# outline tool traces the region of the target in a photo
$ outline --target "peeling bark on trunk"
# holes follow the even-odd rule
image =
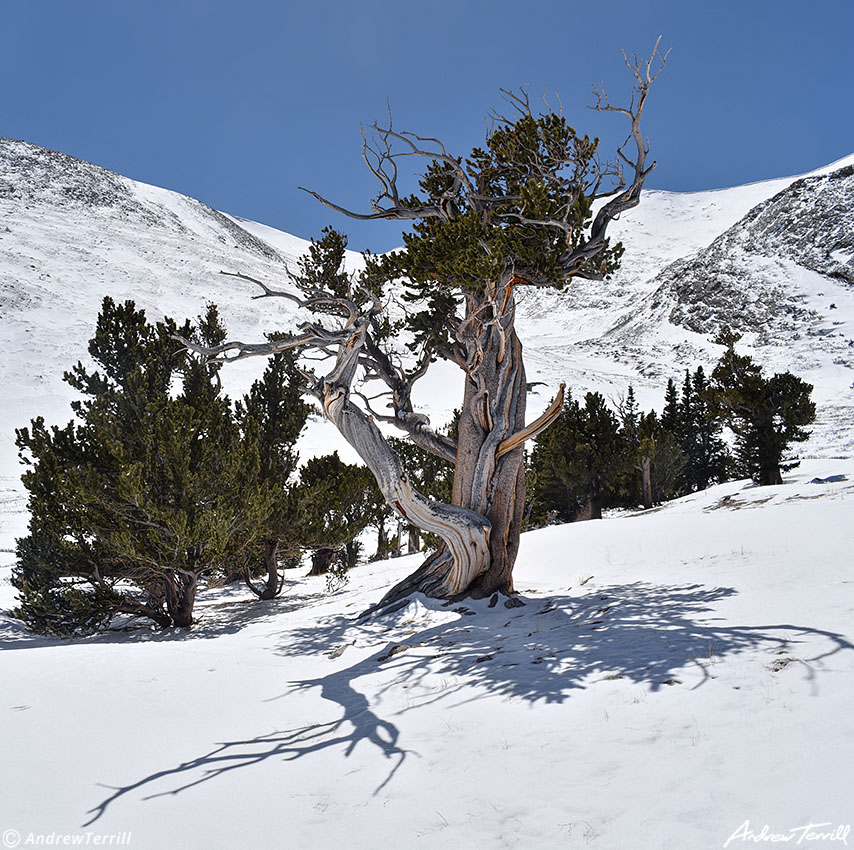
[[[514,327],[515,311],[512,276],[507,275],[499,287],[484,296],[467,298],[466,323],[472,330],[466,341],[468,348],[467,376],[459,428],[452,506],[426,500],[409,488],[405,475],[387,477],[391,465],[399,469],[396,459],[384,465],[377,479],[390,504],[410,523],[438,535],[445,541],[439,551],[431,554],[417,571],[391,590],[375,609],[381,609],[416,591],[443,598],[466,596],[482,598],[498,593],[513,594],[512,572],[518,550],[525,506],[524,457],[521,440],[512,439],[525,430],[526,384],[521,345]],[[376,475],[374,465],[362,454]],[[396,495],[405,490],[403,500]]]
[[[522,359],[522,347],[511,321],[502,332],[488,331],[483,350],[483,359],[476,373],[476,380],[466,380],[463,410],[459,425],[458,452],[454,483],[453,500],[487,517],[491,525],[488,566],[466,590],[475,598],[490,596],[496,591],[506,594],[513,593],[512,572],[517,553],[525,506],[524,455],[521,446],[499,457],[498,452],[502,442],[524,427],[526,400],[525,374]]]

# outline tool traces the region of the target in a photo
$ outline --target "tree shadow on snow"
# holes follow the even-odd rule
[[[337,673],[296,684],[295,688],[330,687],[332,681],[342,685],[382,669],[385,690],[406,685],[413,692],[433,691],[415,706],[446,696],[450,692],[467,692],[472,700],[494,695],[531,702],[563,702],[575,691],[587,689],[604,680],[627,679],[657,691],[683,674],[689,687],[697,688],[713,677],[714,665],[728,655],[760,651],[770,660],[784,653],[794,653],[801,643],[808,654],[820,641],[823,647],[801,661],[811,670],[828,656],[854,647],[843,635],[811,627],[788,624],[736,626],[714,612],[715,603],[737,594],[733,588],[710,588],[699,585],[664,586],[639,582],[595,588],[581,596],[557,595],[527,599],[524,608],[488,608],[485,603],[464,602],[449,609],[460,615],[452,621],[419,627],[419,620],[429,620],[431,612],[444,610],[442,603],[424,598],[386,619],[387,641],[372,657]],[[367,642],[353,623],[338,616],[313,628],[289,632],[284,654],[336,653],[346,649],[348,641]],[[383,619],[365,628],[381,639]],[[689,671],[694,670],[696,682],[687,682]],[[430,682],[441,678],[441,688]]]
[[[492,697],[527,702],[561,703],[607,680],[626,679],[656,691],[675,685],[697,689],[714,677],[714,665],[730,655],[757,654],[773,670],[772,661],[797,652],[815,688],[815,674],[826,658],[854,647],[842,635],[811,627],[788,624],[733,626],[714,612],[714,606],[737,592],[731,588],[710,588],[699,585],[664,586],[641,582],[593,588],[580,596],[558,595],[528,599],[522,608],[488,607],[487,601],[449,606],[420,596],[399,612],[362,624],[340,615],[317,620],[313,626],[289,630],[275,650],[285,655],[326,654],[337,669],[323,676],[292,683],[277,699],[319,687],[322,698],[341,709],[338,720],[221,744],[205,754],[117,789],[93,810],[87,826],[102,816],[113,802],[131,792],[175,779],[178,786],[148,795],[145,799],[180,792],[228,773],[275,758],[291,761],[337,746],[348,758],[362,741],[372,746],[393,765],[375,794],[390,782],[410,752],[399,746],[399,730],[389,718],[380,717],[366,694],[374,694],[391,706],[393,691],[406,686],[406,696],[398,698],[397,716],[453,696],[453,704]],[[338,659],[360,648],[362,660],[344,668]],[[359,689],[355,683],[370,677],[373,681]],[[368,658],[363,655],[367,647],[377,647]]]

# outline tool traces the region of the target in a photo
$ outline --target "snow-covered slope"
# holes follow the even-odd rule
[[[851,328],[850,183],[842,162],[796,183],[794,178],[693,195],[652,192],[615,229],[627,246],[623,270],[608,284],[580,284],[565,296],[531,292],[519,309],[531,380],[558,381],[616,396],[632,380],[645,404],[658,404],[666,377],[717,356],[707,334],[721,320],[743,328],[760,361],[806,373],[816,384],[821,422],[804,465],[779,488],[757,488],[735,481],[639,515],[547,529],[523,536],[515,578],[527,605],[510,611],[482,602],[448,607],[420,598],[390,618],[358,626],[351,616],[377,600],[383,588],[413,568],[412,558],[357,568],[347,588],[330,597],[321,578],[294,577],[280,600],[248,603],[239,590],[204,593],[201,624],[188,634],[121,633],[72,642],[33,638],[7,617],[0,618],[0,821],[5,847],[72,844],[175,848],[437,848],[446,846],[674,850],[743,846],[766,829],[802,846],[828,846],[789,831],[813,823],[829,833],[850,823],[854,754],[849,720],[854,669],[852,576],[854,461],[827,457],[851,452]],[[8,550],[25,521],[11,431],[36,414],[64,422],[70,395],[59,375],[82,357],[103,294],[135,299],[151,315],[193,316],[216,299],[235,337],[254,338],[293,319],[286,304],[250,300],[254,290],[216,274],[223,267],[275,280],[307,243],[262,225],[233,219],[189,199],[22,142],[0,141],[0,378],[6,391],[0,425],[0,610],[12,605]],[[428,384],[427,403],[435,414],[453,408],[446,373]],[[717,301],[705,275],[723,266],[734,269]],[[244,386],[259,369],[250,361],[227,370],[234,387]],[[319,424],[309,437],[327,451],[334,443],[332,430]],[[836,474],[847,478],[836,483],[810,483]]]
[[[615,233],[627,247],[622,267],[610,282],[574,284],[570,294],[532,292],[522,307],[523,327],[528,329],[529,372],[552,387],[562,375],[578,389],[603,389],[611,398],[621,395],[631,380],[643,404],[660,407],[663,385],[689,367],[713,365],[722,349],[710,342],[724,324],[745,333],[742,347],[770,372],[790,370],[814,384],[818,410],[814,436],[800,451],[806,456],[851,455],[854,447],[854,265],[854,156],[800,179],[768,181],[734,189],[690,195],[645,192],[641,206],[616,223]]]
[[[820,425],[805,454],[848,454],[854,451],[850,426],[854,323],[851,277],[840,271],[851,267],[852,178],[844,169],[854,161],[854,156],[800,179],[785,178],[729,189],[686,194],[648,191],[639,207],[614,224],[613,235],[627,246],[622,269],[607,283],[576,282],[568,293],[526,292],[519,307],[519,329],[525,345],[530,380],[543,382],[539,402],[543,406],[562,379],[577,391],[600,390],[613,399],[632,381],[642,404],[659,407],[666,379],[718,355],[707,334],[721,320],[736,324],[749,318],[757,357],[775,368],[791,368],[816,384]],[[253,286],[217,274],[225,268],[276,282],[308,243],[261,224],[231,218],[183,195],[130,180],[74,158],[27,143],[0,139],[0,381],[6,390],[0,416],[0,500],[15,511],[14,531],[21,532],[23,515],[13,431],[39,414],[51,422],[66,422],[72,391],[60,380],[63,371],[82,358],[103,296],[134,299],[153,318],[198,316],[208,299],[218,302],[233,337],[261,340],[265,331],[293,325],[291,305],[274,299],[252,300]],[[440,368],[418,386],[428,409],[439,422],[459,404],[457,375]],[[303,453],[348,449],[330,427],[318,422],[309,427]],[[234,365],[223,373],[228,387],[238,392],[258,374],[258,364],[249,361]],[[0,549],[12,535],[8,510],[0,521]],[[709,269],[726,279],[725,298],[708,282]]]
[[[73,395],[61,379],[63,371],[86,356],[86,346],[104,295],[120,300],[132,298],[156,320],[167,313],[178,318],[199,315],[208,300],[228,301],[228,319],[234,333],[260,337],[286,306],[277,303],[253,304],[249,288],[217,274],[222,269],[246,269],[248,274],[274,276],[281,274],[283,263],[305,250],[306,242],[282,234],[276,249],[224,215],[195,200],[164,190],[136,182],[56,152],[21,142],[0,139],[0,344],[3,352],[0,371],[5,397],[0,422],[0,474],[11,475],[15,468],[10,432],[41,412],[47,420],[68,419],[67,402]]]
[[[784,835],[807,824],[850,825],[854,754],[850,711],[854,678],[854,597],[850,561],[854,538],[854,461],[810,461],[775,489],[725,484],[643,515],[554,527],[523,536],[516,575],[526,606],[512,610],[469,602],[446,607],[419,597],[395,615],[360,626],[352,618],[413,565],[412,558],[357,568],[346,590],[329,597],[322,578],[295,578],[277,602],[249,603],[234,591],[204,597],[201,624],[187,635],[119,634],[68,643],[34,638],[10,621],[0,621],[0,782],[0,824],[26,841],[31,835],[107,836],[130,832],[129,848],[215,848],[468,848],[698,850],[721,848],[742,827]],[[809,484],[810,478],[847,474],[839,484]],[[805,840],[797,847],[835,846]]]
[[[757,206],[697,254],[673,262],[647,283],[649,292],[602,336],[585,344],[591,352],[607,347],[644,362],[653,374],[671,374],[674,361],[712,362],[718,353],[707,344],[723,323],[745,334],[744,344],[769,371],[790,370],[814,384],[818,411],[812,439],[803,451],[807,454],[852,454],[854,448],[854,307],[854,161],[829,172],[800,179]]]

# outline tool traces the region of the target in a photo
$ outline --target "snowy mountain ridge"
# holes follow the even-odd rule
[[[614,229],[627,248],[623,269],[607,284],[581,284],[566,294],[530,293],[518,308],[530,379],[547,381],[541,401],[561,379],[614,396],[633,380],[643,403],[660,405],[663,379],[718,355],[708,336],[719,320],[738,326],[761,362],[806,373],[816,384],[820,421],[804,464],[775,488],[730,481],[641,513],[525,533],[514,574],[524,607],[509,610],[485,601],[447,604],[417,596],[394,615],[360,624],[353,618],[416,565],[417,556],[358,566],[346,587],[330,595],[322,577],[289,574],[282,597],[262,603],[243,588],[208,589],[201,595],[199,623],[189,632],[120,631],[72,641],[39,638],[0,614],[0,828],[5,846],[106,844],[145,848],[307,848],[478,848],[692,850],[744,846],[766,833],[814,850],[841,845],[850,833],[854,746],[850,725],[854,655],[852,579],[854,460],[851,444],[851,378],[850,183],[841,164],[820,175],[687,195],[653,191]],[[193,200],[24,143],[0,141],[0,372],[6,392],[0,424],[0,611],[14,604],[8,572],[14,538],[26,527],[11,430],[36,414],[63,423],[70,415],[62,371],[83,357],[103,295],[136,300],[152,318],[196,316],[210,299],[219,303],[232,335],[252,340],[295,319],[287,304],[251,300],[253,288],[217,275],[224,268],[275,280],[308,244],[266,226],[234,219]],[[427,408],[435,414],[453,407],[440,373],[427,388]],[[250,360],[223,370],[234,387],[247,384],[261,369]],[[324,452],[334,446],[334,428],[322,422],[308,436]],[[726,268],[716,287],[707,276]]]
[[[854,368],[854,302],[851,295],[851,215],[854,187],[850,157],[802,178],[785,178],[728,189],[685,194],[645,191],[641,205],[613,224],[613,237],[626,247],[622,268],[606,283],[578,281],[565,293],[534,291],[521,296],[518,325],[526,350],[529,378],[546,384],[531,406],[543,405],[562,379],[577,391],[599,390],[614,399],[632,382],[642,404],[659,407],[667,378],[716,359],[719,350],[708,341],[717,323],[728,322],[752,332],[745,340],[760,360],[776,369],[791,368],[816,385],[816,398],[834,422],[825,436],[809,445],[807,453],[822,454],[828,439],[835,454],[854,447],[836,421],[854,402],[849,391]],[[232,218],[186,196],[134,181],[66,155],[24,142],[0,139],[0,342],[5,353],[0,369],[8,400],[0,417],[0,476],[17,477],[12,431],[40,413],[50,421],[67,421],[71,390],[62,383],[61,372],[83,357],[103,295],[133,299],[155,319],[166,313],[178,319],[199,314],[208,300],[219,303],[231,336],[248,340],[293,323],[293,308],[274,299],[253,302],[254,287],[217,274],[225,268],[276,282],[309,243],[264,225]],[[440,370],[423,384],[425,408],[440,422],[459,402],[447,393],[450,372]],[[236,390],[246,386],[259,369],[250,360],[227,369],[226,379]],[[310,442],[335,441],[333,430],[320,425],[310,430]],[[756,282],[764,274],[772,283]]]
[[[658,407],[666,380],[698,365],[711,367],[722,350],[710,342],[723,324],[744,334],[741,346],[770,372],[790,370],[814,385],[818,411],[813,437],[801,452],[808,456],[854,453],[854,385],[854,156],[804,177],[699,195],[716,195],[722,208],[732,210],[729,197],[749,189],[754,206],[701,247],[687,239],[682,244],[693,249],[676,258],[659,255],[660,265],[650,273],[649,257],[662,243],[646,238],[646,220],[662,202],[652,193],[644,196],[636,220],[620,222],[618,232],[627,248],[622,267],[608,285],[583,284],[573,290],[582,322],[570,311],[561,312],[559,296],[548,292],[527,306],[529,323],[536,327],[533,357],[549,384],[556,379],[555,370],[563,367],[571,385],[584,387],[598,382],[612,398],[620,395],[631,380],[644,403]],[[697,226],[690,195],[668,198],[673,216],[679,211]],[[657,222],[665,233],[689,230],[684,223]]]

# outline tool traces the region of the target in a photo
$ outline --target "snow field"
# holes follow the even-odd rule
[[[4,754],[0,824],[26,832],[130,832],[135,847],[326,847],[338,841],[352,847],[500,847],[719,848],[745,820],[783,832],[807,822],[850,822],[854,750],[850,716],[854,654],[852,650],[854,461],[810,461],[775,489],[727,483],[645,514],[544,529],[524,536],[516,573],[524,608],[489,607],[489,600],[449,606],[418,597],[399,613],[361,625],[354,619],[393,579],[414,567],[414,557],[357,568],[343,592],[326,596],[323,579],[294,578],[281,600],[252,604],[233,588],[205,594],[200,625],[185,636],[130,631],[71,643],[30,637],[11,621],[3,621],[0,749]],[[809,484],[811,477],[847,474],[845,483]]]

